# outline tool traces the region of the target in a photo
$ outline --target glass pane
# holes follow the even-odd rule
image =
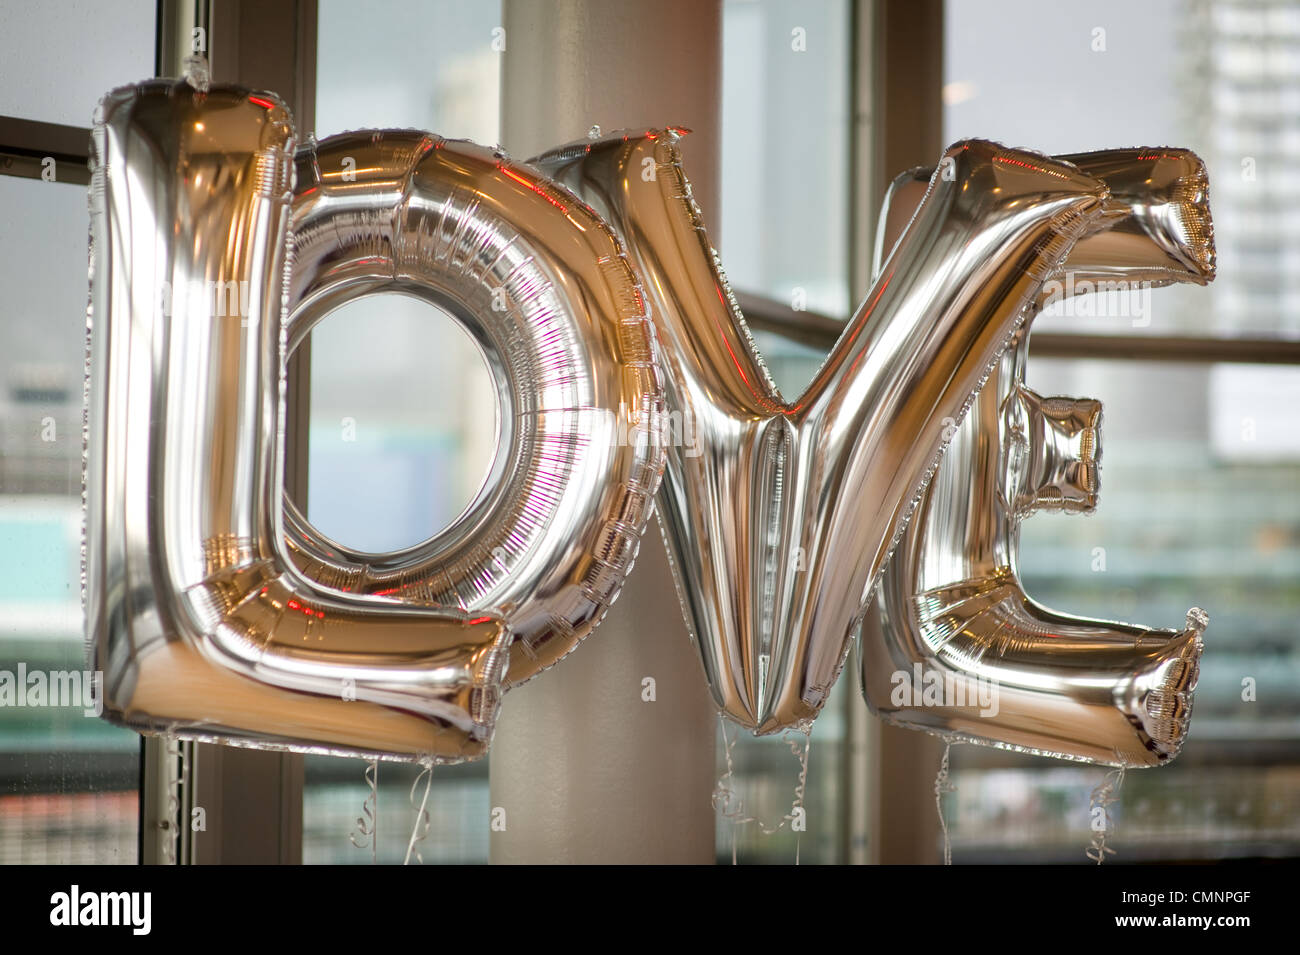
[[[1105,0],[1085,5],[1050,4],[1026,0],[946,4],[945,140],[979,137],[1056,153],[1135,145],[1172,145],[1190,147],[1207,162],[1218,255],[1218,277],[1208,290],[1175,288],[1150,296],[1148,312],[1135,312],[1118,292],[1038,323],[1040,329],[1114,333],[1300,336],[1300,192],[1294,172],[1300,162],[1300,53],[1300,7],[1294,4],[1231,0]]]
[[[325,318],[312,332],[311,414],[308,517],[321,532],[341,544],[374,554],[420,544],[450,524],[467,508],[486,479],[494,456],[498,431],[495,387],[490,371],[470,337],[443,310],[417,299],[397,294],[368,296],[351,302]]]
[[[153,76],[155,66],[155,34],[156,0],[117,0],[109,4],[87,0],[60,0],[54,3],[0,3],[0,55],[4,82],[0,84],[0,115],[88,128],[96,102],[110,89]]]
[[[723,20],[722,207],[718,246],[729,279],[737,289],[763,294],[798,308],[846,318],[851,308],[848,287],[850,84],[850,14],[847,0],[810,4],[786,0],[726,0]]]
[[[817,720],[810,738],[791,730],[776,736],[756,737],[728,722],[719,733],[719,778],[714,799],[719,811],[715,857],[720,864],[834,864],[842,861],[846,839],[843,821],[845,798],[843,767],[848,748],[845,742],[845,714],[850,694],[858,693],[858,682],[847,666]],[[792,807],[802,787],[801,814],[796,817]],[[727,760],[728,743],[731,749],[730,776]],[[801,759],[808,748],[806,765]],[[806,781],[799,778],[806,768]]]
[[[1027,592],[1055,610],[1164,627],[1180,627],[1189,606],[1201,606],[1211,614],[1189,741],[1177,761],[1163,768],[1127,773],[1114,810],[1115,832],[1108,840],[1120,862],[1296,854],[1300,846],[1300,649],[1294,637],[1300,593],[1300,430],[1287,412],[1300,392],[1300,368],[1037,360],[1030,361],[1029,384],[1042,394],[1086,395],[1103,399],[1101,502],[1095,516],[1037,515],[1023,525],[1021,564]],[[1081,861],[1090,839],[1089,795],[1107,771],[965,746],[952,750],[956,792],[949,804],[955,861]]]
[[[848,253],[851,17],[847,0],[811,4],[780,0],[726,0],[723,17],[722,200],[720,229],[712,228],[729,281],[738,289],[774,298],[794,308],[846,319],[850,311]],[[849,695],[858,691],[848,673],[839,680],[813,731],[804,801],[806,830],[793,833],[790,820],[776,834],[763,834],[790,813],[802,767],[790,746],[804,747],[804,737],[797,735],[758,738],[728,723],[725,732],[731,742],[734,777],[727,777],[726,746],[719,742],[719,784],[733,791],[732,812],[757,821],[738,824],[720,814],[717,832],[717,860],[759,863],[836,862],[842,845],[844,714]],[[778,386],[788,399],[800,394],[821,363],[824,353],[760,332],[754,336]]]
[[[724,7],[723,218],[712,226],[731,279],[740,288],[770,294],[799,308],[847,315],[849,3],[841,1],[810,6],[787,2],[728,2]],[[384,3],[360,13],[354,7],[324,0],[319,24],[317,136],[353,127],[410,126],[491,143],[498,139],[498,64],[489,42],[500,21],[499,5]],[[393,332],[382,373],[339,338],[328,345],[323,324],[313,336],[313,400],[310,511],[315,523],[349,519],[342,512],[349,481],[332,455],[360,452],[360,440],[345,449],[340,419],[355,416],[320,392],[325,380],[362,394],[416,379],[411,339]],[[743,860],[833,859],[837,842],[839,713],[834,704],[819,722],[808,787],[808,832],[763,837],[753,824],[737,829],[736,854]],[[346,836],[360,812],[366,793],[360,761],[308,758],[304,845],[307,861],[369,861],[369,850],[353,848]],[[431,801],[432,827],[423,852],[426,861],[484,861],[489,807],[485,762],[435,771]],[[734,744],[734,787],[749,813],[773,825],[790,809],[801,767],[785,741],[744,737]],[[419,768],[380,766],[380,859],[400,862],[415,814],[409,799]],[[429,522],[421,508],[434,496],[447,514],[457,509],[445,489],[432,486],[429,462],[395,445],[393,455],[424,476],[425,495],[395,502],[392,527],[404,534]],[[817,353],[771,339],[763,344],[779,383],[797,393],[821,361]],[[462,436],[485,430],[459,402],[441,424],[446,458],[434,468],[475,457]],[[719,826],[719,857],[732,858],[732,829]],[[790,168],[801,168],[798,190],[790,187]],[[393,22],[411,24],[411,30],[392,31]],[[726,771],[724,750],[720,743],[719,773]],[[403,392],[401,400],[414,408],[418,403]],[[374,531],[388,524],[370,520]]]
[[[0,338],[5,343],[0,353],[0,863],[136,862],[139,736],[98,719],[92,675],[86,672],[80,587],[82,404],[87,295],[87,214],[84,188],[0,175],[0,209],[6,222],[21,225],[0,230]]]
[[[318,138],[352,129],[407,128],[431,131],[450,138],[467,138],[489,146],[499,141],[500,79],[500,53],[493,51],[494,32],[502,23],[500,3],[493,0],[469,4],[455,0],[377,0],[362,6],[343,0],[320,0],[318,25],[316,131]]]
[[[370,864],[373,858],[381,864],[405,862],[409,847],[411,864],[483,864],[489,857],[490,800],[487,779],[487,761],[435,768],[427,802],[424,798],[427,779],[416,764],[382,762],[378,768],[377,847],[373,857],[369,841],[358,836],[355,845],[351,839],[369,792],[364,761],[308,756],[305,766],[303,864]],[[422,839],[414,831],[422,801],[428,816],[427,828],[421,826]]]
[[[498,433],[494,385],[480,354],[451,318],[429,304],[399,295],[387,294],[356,300],[325,319],[311,335],[312,380],[308,514],[313,523],[345,544],[378,552],[422,541],[456,517],[484,480]],[[501,25],[500,4],[386,0],[364,6],[326,0],[319,4],[317,137],[357,128],[417,128],[494,145],[499,139],[499,54],[492,50],[493,30]],[[368,793],[362,760],[309,756],[305,768],[303,855],[306,863],[369,863],[372,850],[354,846],[350,838]],[[487,760],[434,769],[428,802],[429,834],[415,846],[426,863],[482,863],[488,861],[489,809]],[[422,779],[411,803],[418,765],[384,763],[378,767],[378,861],[397,864],[404,861],[424,786]]]

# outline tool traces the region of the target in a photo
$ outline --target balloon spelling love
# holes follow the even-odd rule
[[[1108,230],[1133,238],[1106,245],[1101,269],[1179,239],[1177,216],[1204,215],[1204,195],[1169,197],[1162,220],[1125,172],[972,140],[952,147],[924,188],[868,296],[806,392],[790,403],[773,386],[710,246],[679,159],[679,130],[650,130],[577,143],[517,164],[498,151],[407,130],[350,133],[297,147],[289,112],[273,94],[159,79],[109,93],[94,121],[85,591],[88,632],[105,679],[105,715],[141,730],[275,747],[447,762],[479,756],[488,748],[503,692],[561,659],[599,623],[632,567],[642,532],[657,505],[688,623],[718,708],[760,734],[812,724],[840,671],[874,590],[954,430],[1071,255]],[[321,536],[283,495],[285,362],[317,321],[350,299],[380,292],[409,294],[441,306],[475,338],[494,372],[503,413],[493,474],[466,513],[432,541],[389,555],[360,554]],[[969,736],[1031,748],[1104,760],[1127,722],[1126,761],[1154,761],[1186,727],[1180,713],[1156,728],[1177,693],[1190,690],[1200,632],[1173,649],[1052,654],[1048,635],[1006,664],[1025,705]],[[921,618],[896,627],[892,616],[877,649],[895,647],[885,666],[937,654]],[[975,494],[942,509],[953,527],[999,518],[992,499]],[[1099,714],[1096,722],[1036,728],[1034,720],[1072,720],[1082,706]],[[1000,425],[978,414],[976,439],[997,446]],[[1021,391],[1014,371],[984,389]],[[931,581],[905,571],[901,593]],[[1033,468],[1023,488],[1046,488]],[[1035,461],[1070,467],[1043,451]]]

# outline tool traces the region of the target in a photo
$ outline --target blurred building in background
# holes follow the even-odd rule
[[[1021,564],[1029,594],[1057,610],[1175,629],[1193,604],[1208,609],[1211,618],[1189,744],[1175,763],[1161,770],[1128,773],[1114,808],[1116,861],[1290,855],[1300,848],[1300,657],[1291,622],[1300,603],[1300,422],[1291,411],[1300,395],[1300,367],[1168,360],[1156,362],[1032,359],[1028,383],[1040,393],[1095,397],[1103,400],[1101,498],[1095,516],[1037,515],[1023,526]],[[1300,4],[1247,0],[1157,0],[1141,4],[1105,2],[1073,6],[1002,0],[996,5],[947,3],[946,141],[976,135],[1057,153],[1114,146],[1179,145],[1195,149],[1207,163],[1218,254],[1218,275],[1211,287],[1154,289],[1148,314],[1136,315],[1099,301],[1070,304],[1039,320],[1035,329],[1087,335],[1292,339],[1300,335],[1300,302],[1296,294],[1300,246]],[[1090,839],[1088,802],[1105,771],[960,746],[953,754],[955,794],[949,798],[955,861],[1081,861]]]

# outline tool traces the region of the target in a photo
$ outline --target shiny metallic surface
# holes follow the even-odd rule
[[[286,506],[286,544],[299,573],[334,593],[374,595],[409,606],[442,606],[501,616],[511,631],[506,685],[522,683],[567,654],[599,623],[632,567],[662,473],[663,396],[644,299],[617,237],[588,208],[496,150],[413,131],[363,131],[343,134],[299,148],[292,225],[295,244],[287,332],[290,352],[326,314],[360,295],[397,292],[423,298],[451,315],[479,345],[496,381],[501,424],[495,464],[479,496],[449,528],[422,544],[389,555],[354,552],[318,534],[292,504]]]
[[[879,277],[804,395],[790,402],[773,386],[704,230],[672,129],[612,135],[555,149],[524,166],[493,150],[407,130],[349,133],[297,149],[289,113],[274,96],[194,81],[150,81],[106,96],[95,119],[91,191],[92,289],[88,336],[84,593],[94,665],[105,672],[105,715],[140,730],[252,745],[443,762],[485,753],[505,690],[559,660],[599,623],[629,572],[656,499],[682,605],[716,705],[731,719],[761,734],[813,723],[858,632],[866,699],[885,718],[945,735],[1071,758],[1140,767],[1172,758],[1185,736],[1207,615],[1195,608],[1179,632],[1068,617],[1037,606],[1018,583],[1018,522],[1038,510],[1092,511],[1099,491],[1101,405],[1090,399],[1041,398],[1023,385],[1029,322],[1043,307],[1092,283],[1205,283],[1213,277],[1214,249],[1203,165],[1186,150],[1123,150],[1054,158],[974,140],[950,148],[934,171],[899,177],[882,216]],[[501,413],[495,466],[477,499],[439,536],[398,553],[362,554],[321,536],[283,491],[285,361],[316,323],[356,296],[410,294],[442,308],[473,336],[495,376]]]
[[[1187,734],[1207,615],[1194,607],[1181,630],[1160,630],[1055,613],[1026,596],[1020,581],[1018,553],[1019,521],[1039,509],[1089,513],[1098,505],[1101,403],[1091,399],[1041,398],[1023,384],[1030,336],[1025,326],[960,425],[863,621],[858,641],[861,686],[872,711],[891,722],[957,739],[1071,759],[1134,767],[1157,765],[1176,756]],[[1059,296],[1117,281],[1123,288],[1184,282],[1204,285],[1214,277],[1214,249],[1204,166],[1186,150],[1136,149],[1058,157],[1107,182],[1111,195],[1097,230],[1080,240],[1035,304],[1035,313]],[[887,196],[878,248],[891,248],[919,200],[926,170],[899,176]]]
[[[438,761],[480,757],[489,744],[518,633],[533,639],[536,666],[560,656],[598,620],[632,562],[661,465],[656,426],[661,397],[639,293],[613,236],[583,208],[568,208],[540,181],[487,150],[416,134],[368,134],[298,152],[299,192],[294,194],[294,135],[288,111],[272,94],[161,79],[113,91],[102,101],[94,124],[90,199],[92,290],[88,338],[84,570],[87,634],[95,666],[105,672],[105,716],[137,730],[245,745]],[[388,557],[383,585],[399,587],[399,597],[379,595],[380,582],[340,558],[341,575],[310,539],[286,547],[286,528],[310,528],[282,508],[284,397],[290,299],[299,330],[354,293],[394,289],[434,298],[459,317],[482,313],[486,274],[502,287],[506,316],[483,335],[515,376],[504,467],[534,469],[529,478],[502,477],[489,506],[516,534],[493,572],[467,542],[500,532],[501,519],[456,530],[465,551],[438,565],[450,591],[403,575],[402,557]],[[462,583],[471,574],[517,578],[537,593],[511,603],[509,589],[472,591]],[[345,183],[319,165],[335,145],[360,159],[356,183]],[[469,604],[497,601],[514,614],[515,632],[498,614]],[[297,266],[291,269],[291,217],[300,230]],[[511,332],[511,321],[541,329],[532,339]]]
[[[712,249],[681,165],[677,129],[625,133],[559,148],[532,161],[539,169],[589,203],[622,236],[646,290],[659,337],[669,415],[677,417],[658,506],[684,609],[716,703],[729,718],[762,734],[810,724],[826,701],[876,581],[957,422],[1076,240],[1098,229],[1109,208],[1110,191],[1100,179],[1049,157],[974,140],[948,150],[875,284],[806,392],[793,402],[782,397],[771,382]]]

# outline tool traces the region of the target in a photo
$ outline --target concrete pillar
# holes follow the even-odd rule
[[[696,653],[688,640],[658,527],[648,527],[633,574],[601,627],[557,667],[507,695],[490,756],[491,800],[496,820],[504,818],[505,830],[492,833],[491,860],[495,863],[708,863],[714,859],[715,821],[710,796],[715,780],[716,717]],[[717,223],[720,142],[721,4],[707,0],[661,0],[655,3],[611,3],[606,0],[504,0],[503,145],[517,159],[585,135],[594,124],[606,131],[624,127],[680,125],[696,131],[683,142],[685,166],[708,222]],[[643,700],[644,679],[654,679],[655,701]]]

